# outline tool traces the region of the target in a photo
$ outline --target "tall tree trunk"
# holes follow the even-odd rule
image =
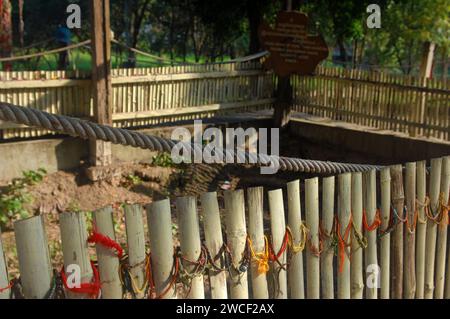
[[[340,56],[340,60],[344,65],[344,67],[346,67],[347,57],[347,53],[345,47],[344,42],[342,38],[338,38],[337,44],[338,44]]]
[[[442,80],[445,81],[447,80],[448,76],[449,59],[448,54],[448,49],[446,48],[442,48],[442,64],[443,62],[442,69]]]
[[[0,57],[7,57],[11,56],[12,50],[12,31],[11,12],[11,8],[12,8],[10,0],[0,0]],[[12,64],[9,62],[3,62],[3,70],[8,71],[12,71]]]
[[[260,0],[250,0],[247,4],[247,14],[249,25],[250,33],[249,54],[253,54],[260,51],[260,46],[258,34],[258,29],[261,22],[262,17],[260,5]]]

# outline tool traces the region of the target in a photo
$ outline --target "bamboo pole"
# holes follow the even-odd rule
[[[382,233],[382,236],[380,240],[380,260],[381,276],[380,299],[389,299],[390,293],[390,233]],[[389,226],[390,220],[391,194],[391,182],[390,169],[387,167],[382,169],[380,173],[381,193],[381,232],[387,231]]]
[[[247,189],[247,199],[249,215],[249,235],[252,243],[253,249],[256,254],[265,252],[264,224],[263,223],[263,187],[255,187]],[[258,299],[267,299],[269,298],[266,272],[258,270],[261,263],[254,260],[251,265],[251,273],[253,298]]]
[[[228,191],[224,192],[226,216],[227,238],[227,244],[229,247],[231,252],[232,266],[230,277],[230,297],[233,299],[248,299],[248,289],[247,270],[241,264],[244,254],[247,240],[246,230],[245,211],[244,194],[242,190],[237,190],[235,191]]]
[[[320,271],[322,298],[325,299],[334,299],[334,289],[333,266],[334,251],[332,234],[334,221],[334,208],[335,186],[335,176],[322,178],[322,231],[326,234],[323,245],[324,249],[320,259]]]
[[[427,218],[425,213],[426,195],[426,161],[421,161],[416,163],[417,173],[416,171],[417,191],[417,205],[416,209],[418,210],[416,238],[416,257],[415,261],[416,265],[416,293],[415,295],[416,299],[424,299],[425,260],[426,228],[426,222]]]
[[[415,205],[416,201],[416,163],[412,162],[405,164],[406,170],[405,184],[406,194],[406,216],[407,220],[405,230],[404,255],[404,299],[413,299],[415,295],[416,280],[415,279],[415,221],[414,223],[416,209]]]
[[[284,237],[286,232],[285,215],[284,209],[282,188],[277,190],[269,191],[268,194],[270,212],[272,241],[272,245],[275,256],[279,252],[283,244]],[[286,266],[286,251],[281,254],[277,261],[273,262],[274,279],[274,286],[275,290],[273,296],[276,299],[287,299],[287,276],[285,268]]]
[[[128,204],[124,206],[126,232],[128,249],[128,259],[130,276],[137,285],[133,288],[138,299],[145,297],[145,288],[147,277],[146,279],[145,266],[146,258],[145,239],[142,206],[138,204],[128,205]]]
[[[41,299],[45,298],[52,284],[53,274],[49,253],[47,239],[42,215],[29,218],[17,221],[14,224],[17,252],[22,285],[23,289],[23,293],[26,299]]]
[[[161,298],[168,299],[176,298],[176,288],[172,280],[174,264],[174,254],[172,232],[172,225],[170,203],[169,199],[164,199],[146,205],[148,229],[151,255],[151,261],[152,277],[154,282],[156,295]]]
[[[288,204],[288,224],[291,230],[293,238],[293,242],[296,246],[301,243],[304,230],[301,230],[302,218],[301,213],[300,184],[299,179],[291,182],[287,183]],[[290,296],[293,299],[305,299],[304,286],[303,250],[291,255],[290,264],[288,271],[288,281]]]
[[[3,245],[1,239],[1,229],[0,231],[0,288],[4,289],[0,294],[0,299],[9,299],[11,290],[9,289],[5,289],[4,288],[9,286],[8,272],[7,267],[7,263],[3,248]]]
[[[363,250],[356,236],[359,235],[361,241],[364,234],[362,224],[363,207],[362,188],[362,172],[357,172],[352,174],[351,181],[351,203],[353,226],[354,228],[352,232],[351,245],[352,253],[350,263],[351,285],[351,299],[362,299],[364,291],[363,268]]]
[[[88,236],[86,228],[85,216],[81,213],[71,212],[66,212],[61,214],[60,215],[60,222],[62,246],[64,265],[66,273],[69,276],[68,270],[70,266],[77,265],[80,271],[80,283],[87,283],[91,282],[93,276],[93,272],[89,256],[87,238]],[[79,299],[89,298],[92,296],[75,292],[66,291],[66,296],[70,299]]]
[[[350,283],[350,261],[348,256],[350,256],[350,250],[346,247],[350,245],[350,235],[346,238],[345,234],[351,225],[351,173],[347,173],[339,175],[338,180],[339,189],[338,192],[338,203],[339,207],[338,212],[338,222],[340,227],[338,237],[341,242],[338,254],[338,263],[337,282],[338,286],[337,297],[340,299],[350,299],[351,294]]]
[[[400,299],[403,297],[403,223],[399,220],[393,231],[391,238],[391,250],[392,254],[391,259],[391,280],[391,298]],[[398,216],[403,220],[404,200],[403,182],[402,171],[402,165],[395,165],[390,167],[391,181],[391,197],[393,208]]]
[[[100,244],[96,244],[96,249],[101,286],[103,299],[121,299],[123,294],[122,289],[122,285],[119,276],[119,259],[116,253],[110,249]],[[94,212],[94,221],[97,232],[110,238],[115,240],[114,226],[113,223],[112,207],[108,206]]]
[[[377,299],[377,292],[379,276],[378,270],[374,270],[378,268],[377,253],[377,229],[371,230],[366,229],[367,247],[365,257],[365,262],[366,274],[371,277],[372,280],[367,279],[366,292],[366,299]],[[367,223],[370,227],[375,222],[377,210],[376,205],[376,171],[374,170],[363,173],[364,193],[364,209],[366,216]]]
[[[305,191],[306,195],[305,208],[306,224],[309,231],[309,241],[310,245],[306,255],[307,263],[306,267],[307,273],[307,299],[320,299],[320,272],[319,268],[320,262],[320,253],[319,222],[318,177],[309,179],[305,179]]]
[[[206,245],[213,259],[219,254],[223,246],[223,238],[218,201],[216,191],[202,194],[201,199],[203,215],[204,219],[203,219],[205,238]],[[227,292],[226,273],[222,271],[216,271],[210,268],[209,272],[211,295],[212,299],[227,299]],[[214,261],[219,268],[223,267],[225,261],[223,257],[222,257]]]
[[[203,269],[196,270],[197,266],[194,262],[198,261],[201,255],[201,248],[199,224],[196,203],[196,198],[191,196],[177,198],[176,204],[179,229],[179,236],[183,267],[189,275],[189,281],[188,294],[185,298],[192,299],[204,299]]]
[[[432,299],[434,292],[434,280],[435,262],[436,248],[437,226],[434,221],[428,219],[426,232],[425,271],[425,288],[424,299]],[[430,208],[430,214],[437,215],[439,208],[439,197],[441,181],[442,158],[431,159],[431,172],[429,186]]]
[[[450,156],[442,158],[442,172],[441,179],[440,202],[440,209],[442,216],[441,220],[437,228],[437,237],[436,256],[435,295],[434,294],[435,299],[444,299],[445,269],[445,261],[447,249],[448,218],[448,212],[444,214],[444,206],[447,206],[449,201],[450,173]]]

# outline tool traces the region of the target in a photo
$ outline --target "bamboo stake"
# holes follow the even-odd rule
[[[352,232],[351,243],[352,254],[350,262],[351,284],[351,299],[362,299],[364,291],[363,268],[363,250],[357,238],[358,233],[361,237],[365,235],[362,226],[363,205],[362,190],[362,173],[357,172],[352,174],[351,183],[351,203],[353,226],[354,228]]]
[[[253,188],[249,188],[247,192],[248,197],[247,199],[249,215],[249,235],[252,242],[253,249],[255,253],[265,253],[265,247],[264,229],[263,218],[263,187],[255,187]],[[267,299],[269,298],[266,272],[258,270],[260,263],[254,260],[251,265],[252,290],[254,299]]]
[[[434,280],[435,262],[436,248],[437,226],[434,221],[428,219],[426,232],[425,271],[425,290],[424,299],[432,299],[434,292]],[[439,208],[439,197],[441,178],[442,158],[431,159],[431,171],[429,187],[430,207],[430,214],[437,215]]]
[[[416,201],[416,163],[406,163],[406,177],[405,181],[406,195],[406,215],[407,220],[405,229],[404,258],[404,299],[413,299],[415,295],[416,282],[415,277],[415,227],[414,223],[416,209],[415,205]]]
[[[66,212],[61,214],[60,215],[60,222],[62,246],[64,265],[67,276],[69,276],[68,269],[71,266],[77,265],[80,270],[80,283],[87,283],[91,282],[93,276],[93,272],[89,256],[87,238],[88,236],[86,228],[85,216],[81,213],[73,212]],[[89,298],[92,296],[75,292],[66,291],[66,296],[70,299],[82,299]]]
[[[325,234],[325,238],[323,244],[324,250],[321,256],[320,261],[321,273],[320,271],[322,298],[325,299],[334,299],[334,290],[333,267],[334,250],[332,237],[334,220],[334,208],[335,186],[335,176],[327,177],[322,179],[322,229]]]
[[[378,267],[377,254],[377,229],[371,230],[366,229],[366,236],[368,245],[367,245],[365,257],[365,262],[366,274],[370,277],[367,281],[366,292],[366,299],[377,299],[377,291],[379,278],[379,274],[378,270],[374,270]],[[364,209],[366,216],[367,223],[369,226],[373,224],[375,220],[377,211],[376,204],[376,171],[374,170],[363,173],[364,183]]]
[[[391,298],[400,299],[403,297],[403,223],[399,220],[393,231],[393,234],[391,238],[391,250],[392,254],[391,259],[391,280]],[[390,167],[391,181],[391,197],[393,209],[402,221],[403,220],[404,200],[402,169],[402,165],[396,165]]]
[[[231,250],[232,264],[233,262],[230,278],[230,297],[234,299],[248,299],[248,291],[247,270],[240,266],[244,255],[246,244],[246,228],[245,213],[244,194],[242,190],[237,190],[235,191],[228,191],[224,192],[226,216],[227,238],[227,244]]]
[[[96,250],[98,261],[98,265],[103,299],[122,299],[122,285],[119,276],[119,259],[116,253],[110,249],[99,244],[96,244]],[[101,234],[107,236],[115,241],[114,227],[113,222],[112,207],[110,206],[99,210],[94,213],[94,219],[96,230]]]
[[[302,240],[302,236],[303,236],[301,228],[302,220],[301,211],[300,188],[300,184],[299,179],[291,182],[287,183],[288,204],[288,224],[291,230],[294,245],[299,245]],[[303,250],[291,255],[290,266],[288,269],[288,282],[290,294],[290,298],[295,299],[305,299],[304,286]]]
[[[283,200],[283,194],[281,189],[276,189],[278,190],[269,191],[268,194],[270,212],[272,241],[272,245],[275,255],[279,252],[283,244],[284,237],[286,232],[285,216]],[[287,281],[286,270],[282,268],[286,266],[286,250],[275,263],[273,261],[273,270],[275,276],[274,285],[275,290],[273,295],[275,299],[287,299]]]
[[[319,218],[318,177],[309,179],[305,179],[306,195],[305,208],[306,220],[306,224],[309,230],[309,241],[310,245],[306,255],[307,263],[306,267],[307,271],[307,299],[320,299],[320,269],[319,271],[320,260],[319,253],[321,248],[319,234]]]
[[[191,196],[177,198],[177,202],[176,202],[178,217],[180,245],[181,250],[183,267],[189,275],[189,277],[193,276],[195,277],[190,278],[190,284],[186,298],[191,299],[204,299],[203,269],[196,273],[197,265],[192,263],[191,261],[197,262],[201,254],[201,248],[199,224],[196,205],[196,198]]]
[[[442,219],[437,227],[437,235],[436,258],[435,295],[435,299],[444,299],[445,270],[445,260],[447,249],[448,217],[448,212],[444,213],[445,209],[444,206],[448,206],[449,198],[450,176],[450,156],[442,158],[442,172],[441,179],[440,202],[440,211],[442,215]]]
[[[144,226],[143,222],[142,207],[140,204],[124,205],[126,231],[128,248],[128,258],[130,275],[133,279],[137,287],[134,287],[136,298],[140,299],[144,297],[145,293],[146,278],[145,269],[146,256]]]
[[[391,182],[390,169],[387,167],[382,169],[380,173],[381,193],[381,228],[382,236],[380,242],[380,260],[381,276],[380,299],[389,299],[390,293],[390,233],[382,233],[388,230],[390,219],[391,197]]]
[[[351,173],[347,173],[339,175],[338,180],[339,185],[338,200],[339,205],[338,214],[340,229],[340,234],[338,234],[338,238],[342,238],[342,242],[344,251],[340,251],[338,254],[338,268],[337,277],[338,291],[337,295],[339,299],[350,299],[350,261],[349,259],[350,251],[347,246],[350,244],[350,236],[346,238],[345,234],[349,226],[351,228]],[[340,259],[342,255],[344,260]],[[338,249],[341,250],[342,246]]]
[[[151,263],[152,275],[155,286],[155,291],[157,296],[166,299],[176,298],[176,288],[172,281],[173,280],[174,256],[172,232],[172,225],[170,205],[169,199],[164,199],[146,205],[148,229],[151,255]]]
[[[51,287],[53,274],[49,253],[47,239],[42,215],[33,217],[17,221],[14,224],[17,252],[22,285],[23,289],[23,293],[26,299],[41,299],[45,298]]]
[[[4,253],[3,246],[1,239],[1,229],[0,231],[0,288],[4,289],[2,292],[0,292],[0,299],[9,299],[11,290],[9,289],[5,289],[4,288],[10,285],[9,284],[7,265],[6,258]]]
[[[219,208],[216,191],[202,194],[201,198],[202,208],[204,220],[203,220],[206,245],[212,257],[213,258],[219,254],[223,246],[223,240],[222,231]],[[227,293],[226,272],[218,272],[210,268],[209,272],[211,295],[212,299],[227,299]],[[222,256],[219,260],[214,261],[219,268],[224,266],[225,261]]]
[[[425,213],[426,195],[426,161],[421,161],[416,163],[417,169],[417,178],[416,176],[417,184],[417,207],[418,213],[417,222],[416,245],[416,260],[415,258],[416,266],[416,299],[424,299],[424,290],[425,268],[425,255],[426,233],[426,222],[427,218]]]

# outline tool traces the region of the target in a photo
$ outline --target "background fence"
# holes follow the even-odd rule
[[[365,172],[348,173],[324,178],[313,177],[301,182],[297,180],[288,183],[286,189],[269,190],[266,196],[262,187],[227,191],[220,198],[216,192],[202,194],[199,209],[196,197],[181,197],[172,202],[168,199],[146,204],[149,251],[147,253],[142,206],[124,204],[128,255],[115,241],[113,210],[110,206],[94,212],[94,232],[88,235],[84,213],[65,212],[60,215],[60,222],[64,268],[60,272],[52,270],[42,216],[37,216],[15,222],[15,232],[22,290],[25,298],[54,298],[65,294],[69,298],[97,298],[122,298],[124,289],[137,298],[206,298],[339,298],[450,298],[450,246],[447,248],[449,216],[450,157],[431,159],[429,170],[426,161],[408,163]],[[16,292],[19,280],[15,280],[9,285],[4,254],[0,254],[0,273],[1,297],[9,298],[11,289]],[[81,288],[71,288],[66,285],[72,282],[73,265],[77,265],[81,273]],[[90,262],[89,243],[96,245],[97,262]],[[177,236],[173,236],[173,229],[178,229]],[[174,218],[178,227],[173,226]],[[263,204],[266,197],[268,205]]]

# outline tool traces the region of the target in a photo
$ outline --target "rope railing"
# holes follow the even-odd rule
[[[171,152],[176,145],[181,145],[184,151],[188,154],[194,154],[194,158],[203,154],[203,146],[198,144],[177,141],[133,131],[113,127],[62,115],[52,114],[36,109],[24,107],[2,102],[0,102],[0,119],[2,120],[34,127],[47,129],[83,139],[97,140],[101,140],[113,143],[157,151],[164,152]],[[363,164],[343,163],[285,157],[281,157],[272,155],[251,153],[239,149],[235,150],[216,148],[214,150],[220,158],[237,158],[237,162],[251,164],[258,166],[279,165],[279,169],[283,171],[291,171],[308,173],[331,174],[340,174],[346,172],[364,171],[381,168],[381,166]]]

